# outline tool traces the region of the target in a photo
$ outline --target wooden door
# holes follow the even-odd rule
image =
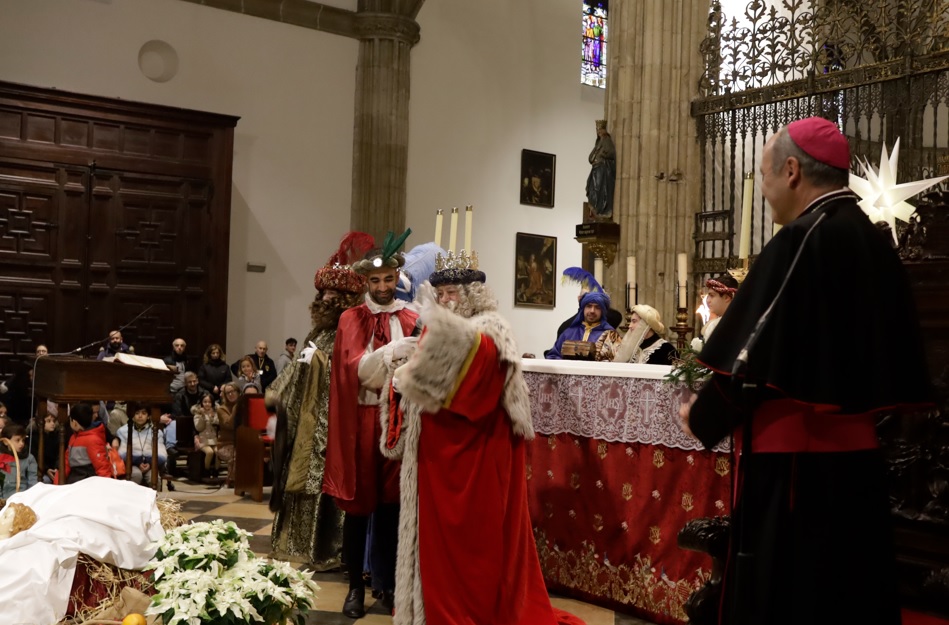
[[[209,342],[225,343],[231,169],[234,117],[79,95],[0,82],[0,375],[9,375],[15,365],[32,355],[37,344],[45,343],[51,352],[67,352],[105,338],[109,331],[131,323],[122,333],[141,355],[167,356],[173,337],[185,337],[191,354],[199,354]],[[99,345],[92,345],[83,354],[94,357]]]

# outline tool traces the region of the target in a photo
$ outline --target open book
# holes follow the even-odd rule
[[[119,353],[114,357],[113,362],[165,371],[172,370],[163,360],[156,358],[125,353]]]

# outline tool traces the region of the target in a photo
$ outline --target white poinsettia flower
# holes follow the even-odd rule
[[[154,571],[156,593],[146,614],[164,616],[167,625],[205,625],[222,622],[258,623],[263,621],[262,612],[271,615],[277,613],[279,622],[289,622],[299,610],[308,610],[315,604],[315,594],[319,587],[312,581],[310,572],[294,570],[289,564],[256,557],[249,545],[250,533],[242,530],[233,523],[218,520],[208,523],[195,523],[169,531],[157,545],[156,555],[147,567]]]

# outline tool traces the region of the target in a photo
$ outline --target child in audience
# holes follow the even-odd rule
[[[154,466],[152,450],[153,431],[150,417],[151,407],[147,405],[139,405],[129,404],[129,410],[133,410],[131,439],[129,437],[129,430],[127,426],[119,429],[113,446],[117,446],[120,454],[123,459],[127,458],[128,441],[131,440],[132,458],[132,473],[131,480],[135,483],[150,485],[150,471],[155,468],[162,473],[167,459],[167,451],[165,445],[163,433],[159,430],[158,435],[158,445],[157,466]]]
[[[219,421],[210,393],[204,392],[198,404],[192,408],[196,433],[196,448],[205,453],[204,464],[205,473],[210,472],[213,464],[215,470],[211,475],[216,476],[219,466],[215,451],[218,443],[218,437],[217,428]]]
[[[240,374],[237,379],[237,383],[241,388],[244,393],[249,386],[255,388],[257,392],[262,393],[262,389],[260,372],[254,367],[254,363],[249,356],[245,356],[239,361],[238,365]]]
[[[15,493],[24,491],[37,483],[37,462],[26,447],[26,429],[21,425],[12,423],[5,426],[0,433],[0,438],[8,439],[11,444],[0,443],[0,454],[9,454],[11,458],[5,470],[1,469],[5,475],[1,497],[6,500]],[[16,463],[12,458],[13,453],[19,457],[20,477],[19,492],[17,488]]]
[[[58,424],[56,416],[52,414],[47,414],[44,418],[44,430],[43,434],[44,440],[43,459],[44,461],[45,473],[42,478],[44,483],[50,484],[54,483],[55,478],[55,474],[59,467],[59,435]]]
[[[0,431],[9,422],[7,414],[8,410],[6,406],[2,403],[0,403]]]
[[[80,403],[73,406],[69,414],[69,422],[73,433],[69,441],[69,445],[65,460],[65,483],[70,484],[95,475],[103,477],[112,477],[112,466],[109,460],[106,448],[105,427],[102,423],[93,421],[93,409],[89,404]]]

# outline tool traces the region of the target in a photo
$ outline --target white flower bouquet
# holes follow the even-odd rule
[[[147,614],[161,616],[164,625],[285,625],[289,623],[304,624],[306,612],[312,608],[318,588],[308,571],[298,571],[286,563],[256,557],[248,543],[249,534],[230,522],[216,521],[190,524],[168,531],[159,543],[155,556],[146,568],[154,571],[155,594]]]
[[[696,337],[680,351],[680,357],[672,362],[672,371],[664,377],[664,381],[672,383],[684,383],[694,392],[698,392],[711,377],[711,372],[699,363],[696,358],[701,352],[704,347],[704,341],[700,338]]]

